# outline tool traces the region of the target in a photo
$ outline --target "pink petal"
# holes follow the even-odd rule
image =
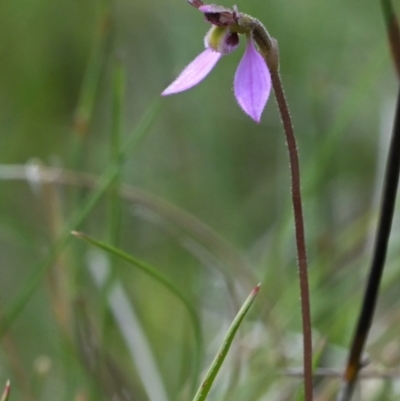
[[[229,12],[233,12],[229,9],[221,6],[210,4],[204,4],[197,8],[202,12],[205,13],[212,13]]]
[[[260,122],[262,112],[268,99],[271,89],[271,76],[265,62],[262,57],[255,48],[251,38],[247,42],[246,51],[240,62],[235,75],[234,84],[234,93],[239,104],[244,111],[246,113],[257,122]]]
[[[223,55],[210,49],[206,49],[191,62],[181,73],[162,93],[163,96],[181,92],[190,88],[197,84],[206,77],[222,56]]]

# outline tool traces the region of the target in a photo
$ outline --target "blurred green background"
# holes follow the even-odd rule
[[[64,231],[75,228],[116,246],[146,262],[176,285],[198,314],[203,338],[201,369],[206,369],[233,317],[252,287],[261,281],[262,290],[243,325],[209,399],[220,400],[293,400],[302,382],[287,375],[287,370],[302,367],[301,324],[288,164],[283,132],[273,95],[258,126],[237,105],[232,92],[233,76],[245,46],[222,60],[206,80],[190,91],[160,100],[160,93],[203,48],[203,39],[209,27],[200,13],[183,0],[85,1],[18,0],[0,3],[0,314],[4,316],[0,360],[0,384],[11,378],[13,400],[189,400],[192,394],[196,348],[192,321],[181,301],[148,275],[71,236],[57,259],[47,258]],[[319,367],[343,368],[367,275],[397,88],[395,72],[391,62],[382,13],[378,2],[292,0],[248,1],[237,4],[239,10],[259,18],[279,43],[282,78],[296,131],[300,153],[308,251],[315,350],[320,357]],[[379,304],[367,349],[372,371],[385,372],[399,367],[398,325],[400,321],[399,288],[400,222],[396,216]],[[398,379],[363,380],[355,400],[394,400],[399,394]],[[87,209],[79,227],[70,218],[83,210],[96,186],[96,176],[110,176],[110,166],[117,166],[113,181],[95,205]],[[322,377],[315,382],[319,401],[333,399],[339,380]],[[130,146],[119,164],[118,149],[138,134],[137,128],[149,112],[154,121],[135,146]]]

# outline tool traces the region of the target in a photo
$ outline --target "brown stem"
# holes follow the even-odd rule
[[[399,23],[397,18],[391,1],[389,0],[381,0],[381,4],[384,17],[389,44],[390,49],[392,54],[392,58],[397,74],[398,78],[400,78],[400,28]]]
[[[345,371],[343,377],[343,381],[341,390],[338,396],[338,401],[349,401],[354,391],[359,372],[362,367],[361,357],[367,340],[376,306],[379,293],[379,289],[385,264],[396,203],[397,191],[400,175],[400,88],[398,94],[397,105],[391,141],[388,153],[384,183],[383,186],[379,220],[377,228],[373,253],[368,280],[360,313],[354,335]]]
[[[312,333],[308,273],[302,205],[301,196],[300,173],[299,160],[296,141],[287,101],[285,97],[279,73],[279,54],[277,41],[270,36],[268,32],[260,21],[245,14],[241,14],[238,20],[239,25],[251,31],[253,39],[257,44],[271,74],[271,79],[284,129],[290,162],[292,188],[292,199],[295,223],[295,231],[300,289],[301,307],[301,311],[303,326],[303,353],[304,375],[305,401],[313,401],[312,364]]]
[[[276,97],[285,133],[290,163],[292,187],[292,196],[295,224],[296,245],[298,260],[301,301],[301,312],[303,324],[303,346],[305,401],[312,401],[313,397],[312,374],[312,343],[311,320],[307,262],[301,194],[299,161],[296,141],[288,107],[283,90],[279,72],[279,54],[276,40],[270,36],[263,24],[257,19],[243,13],[239,13],[236,7],[232,10],[221,8],[214,6],[215,12],[206,13],[206,19],[214,25],[230,26],[236,29],[240,27],[240,33],[251,34],[271,73],[272,83]],[[188,0],[194,7],[198,8],[204,3],[200,0]]]
[[[297,146],[290,115],[287,102],[284,93],[279,73],[277,70],[271,70],[272,85],[274,90],[286,137],[286,140],[290,162],[292,189],[292,197],[295,225],[296,244],[298,260],[301,303],[303,329],[304,375],[305,397],[305,401],[312,401],[313,397],[312,370],[312,344],[311,317],[308,276],[307,257],[305,242],[304,223],[301,197],[300,174],[299,160]]]
[[[285,97],[279,72],[279,54],[277,41],[270,36],[268,32],[260,21],[248,15],[241,14],[238,20],[238,24],[246,29],[251,30],[253,39],[257,44],[271,74],[271,79],[284,129],[290,162],[292,189],[292,199],[295,223],[295,231],[300,289],[301,307],[301,311],[303,326],[303,353],[305,401],[313,401],[312,364],[312,332],[307,260],[307,255],[305,243],[304,223],[301,196],[300,171],[299,160],[296,141],[287,101]]]

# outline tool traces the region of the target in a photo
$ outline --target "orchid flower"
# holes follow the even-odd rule
[[[247,40],[245,52],[237,68],[234,80],[234,93],[237,101],[242,109],[256,122],[260,122],[261,115],[268,99],[271,89],[271,76],[265,61],[257,49],[251,33],[238,24],[239,13],[236,7],[231,10],[215,5],[206,5],[200,0],[188,0],[188,2],[204,14],[206,20],[213,25],[204,39],[205,50],[196,57],[162,93],[163,96],[177,93],[189,89],[197,84],[207,76],[223,55],[229,54],[239,46],[239,34],[245,34]]]

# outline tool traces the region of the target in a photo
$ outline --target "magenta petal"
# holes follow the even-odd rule
[[[264,108],[269,96],[271,89],[271,76],[265,62],[262,57],[255,48],[252,40],[250,38],[247,42],[246,51],[240,62],[235,75],[234,84],[234,92],[237,100],[242,109],[253,119],[257,122],[259,122]]]
[[[163,96],[172,94],[180,92],[188,89],[194,86],[204,79],[216,64],[222,55],[221,54],[210,49],[206,49],[191,62],[181,73],[162,93]]]

